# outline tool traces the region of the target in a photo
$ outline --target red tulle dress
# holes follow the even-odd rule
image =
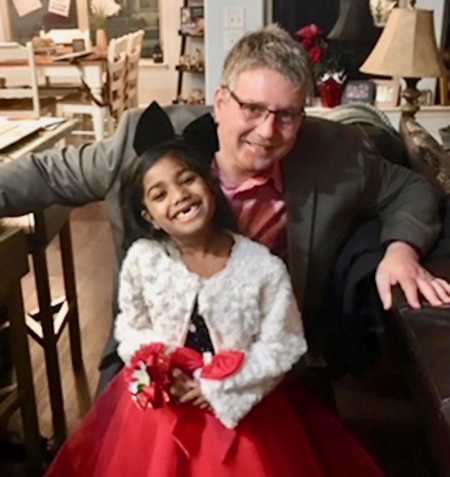
[[[299,384],[292,385],[287,379],[268,395],[233,429],[228,429],[209,411],[204,411],[189,404],[171,404],[168,392],[170,367],[175,366],[190,372],[202,364],[202,355],[188,348],[179,348],[175,363],[165,358],[164,345],[151,345],[141,351],[141,362],[138,357],[113,380],[84,420],[81,426],[62,448],[46,473],[46,477],[229,477],[243,476],[260,477],[380,477],[384,474],[333,414],[317,401]],[[244,353],[218,353],[210,365],[203,368],[213,380],[228,375],[239,368]],[[142,369],[143,359],[152,371],[152,383],[146,382],[139,387],[133,377]]]

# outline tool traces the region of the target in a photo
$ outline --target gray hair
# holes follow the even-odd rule
[[[222,85],[234,87],[239,75],[244,71],[261,68],[266,68],[279,73],[300,88],[306,88],[307,93],[311,90],[312,84],[311,68],[308,56],[303,47],[285,30],[274,23],[259,30],[244,35],[233,47],[226,56],[222,74]]]

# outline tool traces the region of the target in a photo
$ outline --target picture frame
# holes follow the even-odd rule
[[[375,97],[375,85],[371,81],[365,80],[352,80],[347,82],[345,86],[343,91],[341,103],[346,104],[353,102],[361,102],[373,104]]]
[[[86,46],[85,41],[83,38],[77,38],[72,40],[72,48],[73,52],[79,52],[84,51],[86,50]]]
[[[433,104],[433,94],[431,89],[425,89],[427,90],[422,90],[420,91],[420,95],[418,99],[420,106],[429,106]]]
[[[186,6],[180,8],[180,30],[181,34],[186,35],[198,36],[203,34],[204,30],[204,6]]]
[[[375,85],[376,89],[374,105],[378,108],[395,107],[399,105],[400,91],[400,82],[398,79],[384,80],[377,80],[371,80]]]

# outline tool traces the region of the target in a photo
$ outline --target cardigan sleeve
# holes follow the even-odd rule
[[[143,290],[144,284],[140,275],[138,263],[144,252],[140,250],[139,243],[135,243],[130,248],[122,264],[119,280],[119,291],[118,296],[119,312],[115,322],[115,337],[118,342],[118,347],[117,351],[121,359],[127,364],[131,359],[135,352],[139,350],[141,346],[156,342],[164,342],[163,338],[155,333],[153,327],[149,309],[144,300]]]
[[[200,369],[195,375],[199,380],[202,392],[212,407],[216,415],[226,427],[232,428],[267,394],[280,382],[285,374],[307,349],[300,315],[292,289],[287,270],[282,262],[273,257],[276,266],[274,272],[262,287],[260,295],[261,323],[260,331],[246,354],[244,363],[237,373],[223,380],[202,379]]]

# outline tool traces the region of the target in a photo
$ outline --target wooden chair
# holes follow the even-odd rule
[[[17,388],[0,399],[0,421],[6,420],[19,407],[21,412],[29,475],[38,475],[42,469],[44,458],[39,429],[29,347],[28,343],[20,279],[28,272],[27,247],[24,234],[17,228],[4,230],[0,230],[0,260],[2,272],[0,276],[0,302],[6,311],[6,317],[9,328],[9,337],[12,343],[11,350],[12,358],[17,378]]]
[[[20,84],[10,85],[7,80],[0,85],[0,115],[12,117],[23,117],[38,118],[42,115],[50,113],[54,114],[56,101],[51,97],[41,98],[39,94],[39,88],[33,48],[31,42],[28,42],[26,47],[16,43],[11,43],[10,46],[0,48],[0,56],[3,62],[11,61],[12,65],[23,61],[23,74],[20,79]]]
[[[138,107],[138,88],[139,66],[139,61],[141,57],[144,34],[143,29],[128,35],[127,54],[127,70],[126,93],[126,104],[128,109]]]
[[[26,251],[31,255],[37,295],[38,308],[26,314],[26,329],[29,335],[43,348],[46,366],[47,380],[54,433],[53,438],[55,448],[59,447],[64,441],[67,435],[60,367],[59,362],[57,345],[66,324],[69,330],[72,367],[77,379],[83,377],[85,373],[82,355],[80,330],[72,242],[70,227],[70,213],[71,209],[55,205],[39,213],[1,219],[7,231],[11,228],[20,228],[25,234],[27,241]],[[47,261],[47,248],[57,236],[59,240],[63,278],[64,284],[64,295],[57,298],[53,298]]]
[[[127,49],[127,37],[125,36],[120,38],[111,40],[108,47],[107,60],[107,69],[105,77],[105,93],[102,101],[96,101],[82,93],[69,96],[58,102],[57,107],[57,116],[65,116],[77,114],[86,114],[92,116],[95,137],[97,141],[102,140],[105,136],[105,121],[108,121],[108,130],[111,132],[126,107],[125,98],[127,63],[126,53]]]

